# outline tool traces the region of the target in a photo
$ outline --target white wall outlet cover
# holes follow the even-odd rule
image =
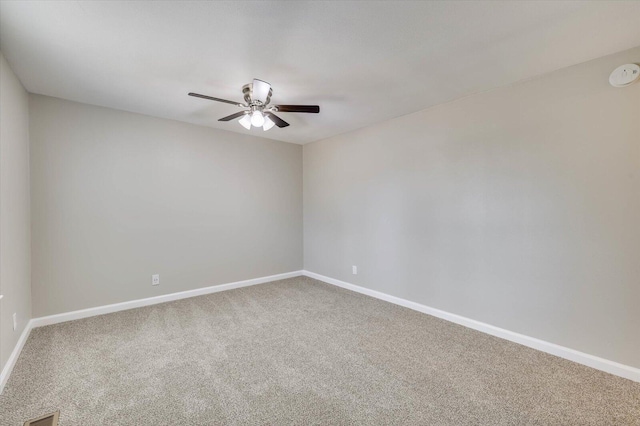
[[[357,275],[358,271],[357,273],[357,266],[353,265],[355,266],[352,266],[352,273],[353,275]]]
[[[610,84],[614,87],[624,87],[629,85],[637,81],[640,77],[640,66],[636,64],[626,64],[620,66],[613,71],[610,76],[609,79]]]
[[[152,276],[152,285],[159,285],[160,281],[159,275],[157,274],[153,275]]]
[[[17,329],[17,313],[13,313],[12,317],[13,323],[13,331],[16,331]]]

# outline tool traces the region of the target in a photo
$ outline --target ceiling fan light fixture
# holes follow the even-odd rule
[[[256,110],[251,114],[250,123],[255,127],[261,127],[263,126],[265,122],[265,118],[262,113],[261,111]]]
[[[236,105],[235,106],[248,109],[217,119],[221,122],[228,122],[239,118],[239,122],[245,129],[249,130],[253,127],[262,127],[264,132],[276,126],[279,128],[284,128],[290,126],[287,122],[274,113],[276,112],[311,113],[319,113],[321,108],[317,105],[269,105],[273,91],[270,84],[262,80],[254,79],[253,83],[245,84],[242,88],[242,92],[246,103],[240,103],[220,98],[189,92],[188,95],[191,96],[223,103]]]
[[[265,116],[264,119],[263,131],[267,131],[271,129],[275,124],[268,116]]]
[[[239,121],[239,122],[245,129],[250,130],[252,124],[252,120],[250,115],[249,114],[245,114]]]

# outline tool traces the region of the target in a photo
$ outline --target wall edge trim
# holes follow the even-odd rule
[[[7,382],[32,329],[40,327],[85,318],[169,302],[214,293],[271,282],[303,275],[303,270],[290,272],[217,285],[179,292],[128,301],[46,316],[31,319],[23,331],[0,375],[0,393],[1,395]]]
[[[28,338],[33,327],[33,318],[27,324],[23,330],[16,344],[0,374],[0,395],[1,395],[8,380],[18,359],[21,352]]]
[[[163,303],[229,290],[295,277],[302,275],[302,271],[294,271],[285,273],[222,284],[195,289],[161,295],[95,307],[63,313],[40,317],[33,319],[33,328],[69,321],[116,312]]]
[[[418,303],[336,279],[305,270],[302,275],[330,284],[385,301],[446,320],[481,332],[513,342],[590,367],[602,371],[640,383],[640,369],[559,345],[515,332],[455,314]]]

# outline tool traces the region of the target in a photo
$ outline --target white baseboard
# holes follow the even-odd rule
[[[90,317],[141,307],[209,294],[244,287],[295,277],[303,275],[303,270],[285,273],[224,284],[141,299],[69,312],[30,319],[0,375],[0,394],[1,394],[26,341],[30,332],[33,328]]]
[[[30,320],[25,327],[16,345],[13,350],[0,374],[0,393],[1,395],[12,371],[23,348],[33,327],[33,320]]]
[[[290,278],[303,275],[302,270],[274,275],[218,285],[191,290],[129,301],[74,311],[42,317],[32,319],[34,328],[79,319],[157,304],[214,293],[234,289]]]
[[[32,319],[27,324],[0,375],[0,395],[3,390],[32,329],[38,327],[94,316],[208,294],[304,275],[331,284],[405,307],[440,318],[498,337],[606,372],[635,381],[640,383],[640,369],[618,363],[538,339],[527,336],[454,314],[400,298],[345,282],[308,271],[296,271],[286,273],[186,291],[87,309]]]
[[[622,364],[565,347],[504,329],[451,313],[397,297],[325,276],[305,270],[303,275],[334,285],[421,312],[473,329],[538,350],[618,376],[629,379],[640,383],[640,369]]]

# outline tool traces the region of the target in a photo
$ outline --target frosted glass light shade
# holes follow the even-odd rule
[[[260,127],[264,124],[265,120],[263,115],[262,112],[258,111],[254,111],[251,115],[251,124],[256,127]]]
[[[268,116],[265,116],[263,128],[263,131],[266,131],[272,128],[275,124]]]
[[[251,127],[252,122],[251,117],[249,114],[245,114],[239,121],[239,122],[245,129],[249,130]]]

